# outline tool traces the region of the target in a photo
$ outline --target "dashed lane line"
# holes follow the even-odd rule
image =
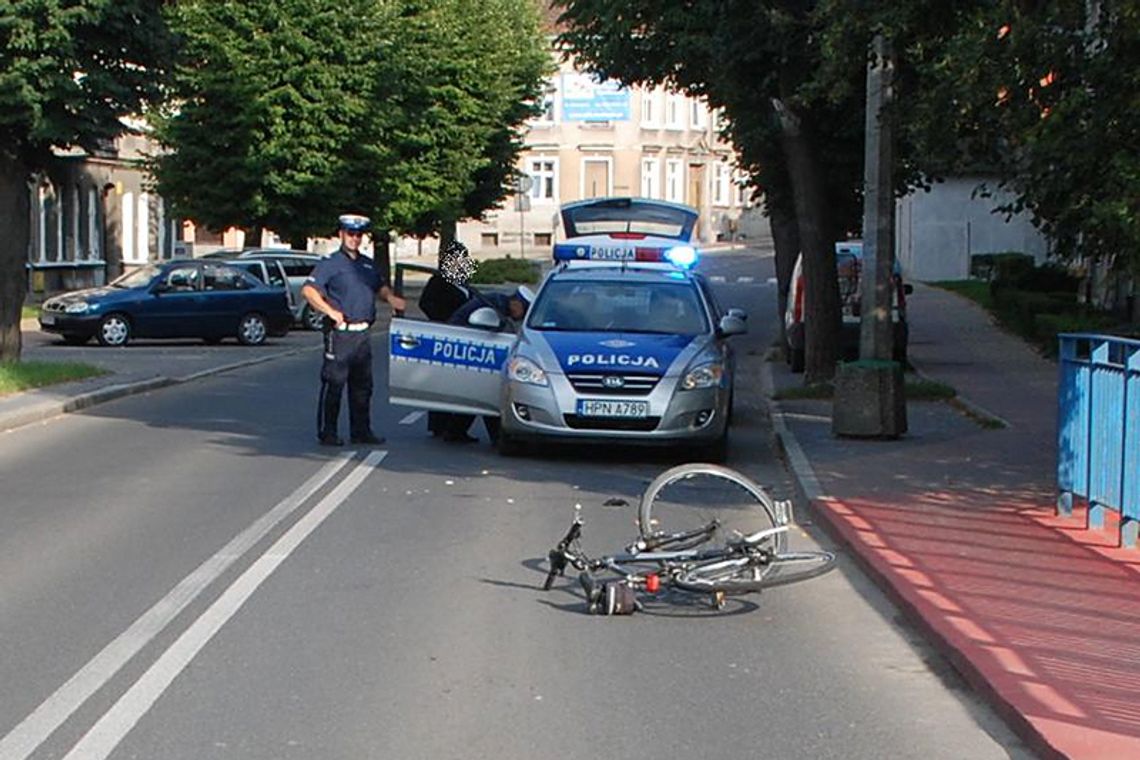
[[[399,421],[399,425],[410,425],[414,424],[424,417],[425,412],[421,411],[414,411],[405,416],[404,418]]]

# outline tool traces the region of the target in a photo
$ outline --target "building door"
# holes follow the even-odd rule
[[[583,164],[583,198],[591,198],[604,197],[610,195],[610,159],[584,159]]]
[[[694,163],[689,165],[688,177],[689,179],[688,186],[687,203],[696,209],[699,215],[697,222],[694,227],[693,240],[701,240],[702,224],[706,213],[705,202],[705,164]]]

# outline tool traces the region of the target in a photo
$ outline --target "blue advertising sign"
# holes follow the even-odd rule
[[[562,114],[562,121],[627,121],[631,118],[630,91],[615,81],[609,80],[599,83],[591,75],[576,73],[564,73],[561,78]]]

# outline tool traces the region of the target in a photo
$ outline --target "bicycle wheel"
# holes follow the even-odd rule
[[[782,585],[810,579],[825,574],[834,568],[836,557],[834,553],[824,550],[814,551],[784,552],[777,554],[774,558],[769,572],[764,580],[764,585],[768,587]]]
[[[642,539],[661,552],[680,548],[669,541],[670,536],[696,533],[715,522],[715,531],[711,531],[706,540],[713,547],[736,535],[749,535],[786,524],[788,520],[785,505],[774,502],[761,486],[737,471],[715,464],[693,463],[678,466],[665,471],[649,484],[641,499],[639,507],[639,528]],[[760,546],[774,553],[782,552],[786,544],[786,533],[777,532],[763,540]]]

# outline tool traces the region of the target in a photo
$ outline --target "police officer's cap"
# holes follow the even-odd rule
[[[364,232],[371,228],[371,220],[366,216],[355,214],[343,214],[338,219],[338,223],[339,229],[351,232]]]
[[[523,302],[528,306],[534,301],[534,294],[532,290],[526,286],[519,286],[512,295],[512,297]]]

